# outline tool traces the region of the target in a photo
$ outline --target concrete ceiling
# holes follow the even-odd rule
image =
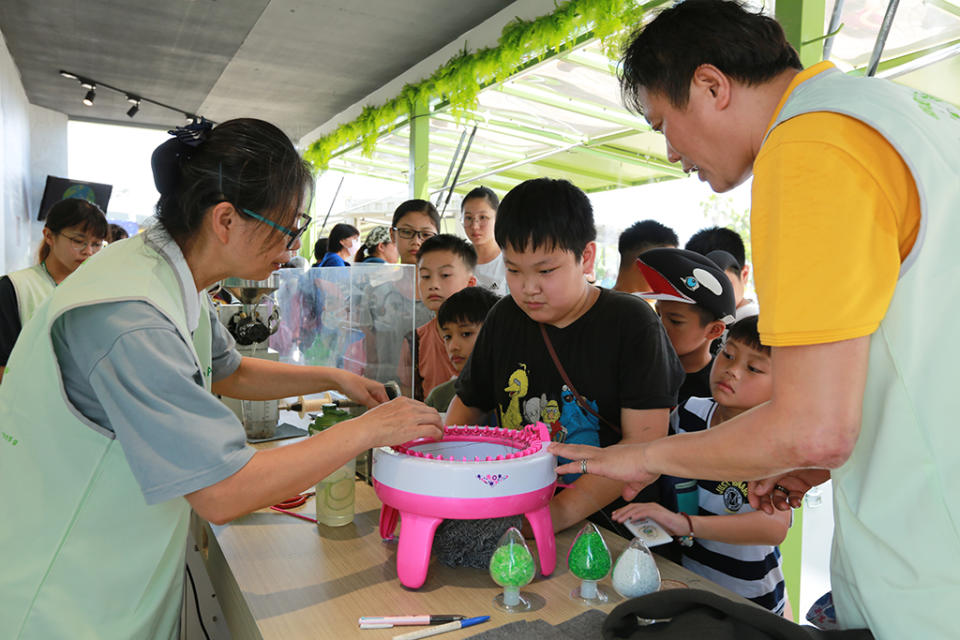
[[[20,74],[30,103],[68,114],[69,118],[165,127],[182,124],[183,119],[173,112],[145,103],[133,120],[127,117],[125,96],[99,87],[93,107],[80,103],[86,89],[57,73],[62,69],[220,122],[238,116],[254,116],[273,122],[296,140],[510,4],[511,0],[193,0],[1,0],[0,29]]]

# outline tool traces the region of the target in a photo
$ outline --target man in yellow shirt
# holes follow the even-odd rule
[[[690,0],[664,11],[635,37],[624,54],[621,81],[632,106],[666,137],[668,157],[721,193],[754,176],[751,231],[762,343],[772,347],[773,399],[717,429],[601,451],[553,444],[550,450],[574,461],[557,472],[584,471],[628,482],[625,498],[663,473],[699,479],[741,478],[752,481],[750,503],[766,511],[796,507],[807,489],[832,477],[836,522],[831,577],[838,619],[844,628],[869,627],[877,638],[952,637],[952,604],[960,600],[960,585],[954,573],[960,562],[960,431],[954,425],[960,402],[952,383],[960,354],[953,328],[960,306],[952,284],[960,273],[950,240],[960,234],[960,187],[954,171],[960,160],[960,111],[920,93],[879,80],[845,76],[827,62],[804,70],[776,21],[723,0]]]

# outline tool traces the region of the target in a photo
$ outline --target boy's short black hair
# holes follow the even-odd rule
[[[418,265],[426,253],[441,251],[449,251],[459,257],[467,267],[470,272],[474,271],[476,267],[478,259],[476,250],[467,240],[451,234],[439,234],[429,238],[423,242],[417,253],[417,259]]]
[[[621,233],[619,237],[618,246],[619,253],[623,255],[629,252],[638,254],[650,249],[658,247],[678,247],[679,243],[678,238],[674,230],[655,220],[649,219],[636,222]]]
[[[517,251],[535,250],[541,247],[550,250],[556,249],[572,252],[579,261],[587,244],[596,239],[592,205],[584,192],[568,181],[548,178],[526,180],[512,189],[501,201],[495,225],[495,239],[501,249],[508,246]]]
[[[717,226],[702,229],[693,234],[687,242],[683,249],[705,255],[715,250],[723,250],[732,255],[737,261],[741,270],[746,261],[744,242],[740,234],[731,229]]]
[[[449,323],[454,324],[464,322],[482,324],[491,308],[501,299],[498,295],[482,287],[476,286],[463,289],[448,297],[439,307],[437,315],[437,323],[440,328]]]
[[[619,77],[624,103],[641,114],[642,110],[638,94],[639,89],[667,97],[674,108],[682,109],[687,105],[691,80],[697,68],[704,63],[713,65],[730,78],[750,86],[757,85],[772,79],[785,70],[803,68],[796,51],[789,43],[780,24],[773,18],[747,10],[740,2],[721,0],[686,0],[660,12],[655,19],[632,34],[621,58]]]
[[[762,344],[759,334],[758,327],[758,316],[755,315],[746,317],[729,326],[726,340],[735,340],[765,354],[770,355],[771,351],[770,347]]]

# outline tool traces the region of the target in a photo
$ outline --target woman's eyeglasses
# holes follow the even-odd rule
[[[409,240],[416,236],[422,241],[426,240],[438,234],[432,231],[421,231],[406,227],[391,227],[402,239]]]
[[[298,214],[296,221],[297,225],[295,229],[290,229],[248,209],[242,208],[238,208],[241,212],[261,222],[270,226],[290,237],[286,247],[287,249],[291,249],[295,242],[301,237],[308,227],[312,219],[309,215],[302,213]]]
[[[95,253],[102,249],[105,244],[103,240],[92,240],[88,241],[85,237],[74,237],[65,233],[61,233],[61,235],[69,240],[74,250],[78,252],[82,252],[89,247],[92,252]]]

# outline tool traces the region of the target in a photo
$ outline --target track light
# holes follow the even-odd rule
[[[205,119],[201,116],[179,108],[129,92],[114,86],[93,80],[66,70],[60,70],[58,74],[67,79],[78,81],[83,89],[87,91],[82,101],[85,106],[93,106],[96,96],[96,89],[101,88],[122,94],[130,105],[125,114],[130,118],[135,117],[139,111],[142,101],[183,115],[189,124]],[[215,125],[215,121],[207,121]]]
[[[128,117],[132,118],[138,113],[140,106],[141,100],[138,96],[128,95],[126,97],[128,102],[132,105],[127,111],[126,114]]]

